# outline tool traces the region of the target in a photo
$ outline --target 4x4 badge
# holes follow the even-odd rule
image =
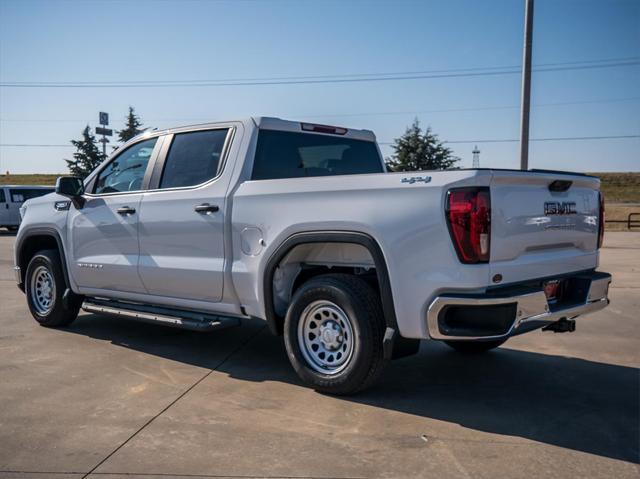
[[[413,184],[417,182],[429,183],[431,181],[431,177],[429,176],[415,176],[413,177],[406,177],[402,178],[401,182],[404,183]]]

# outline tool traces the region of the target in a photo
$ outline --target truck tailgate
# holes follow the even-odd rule
[[[491,239],[490,270],[492,279],[496,274],[502,275],[502,284],[590,269],[597,267],[598,254],[599,198],[599,179],[589,176],[541,172],[495,171],[491,181]]]

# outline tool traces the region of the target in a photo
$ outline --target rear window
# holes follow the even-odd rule
[[[225,142],[229,129],[211,130],[184,133],[175,135],[167,156],[159,188],[187,187],[198,185],[208,181],[217,176]]]
[[[15,203],[21,203],[30,199],[39,197],[50,193],[54,191],[54,188],[48,189],[37,189],[22,188],[18,189],[10,189],[11,201]]]
[[[358,140],[335,136],[268,130],[261,130],[258,137],[258,141],[252,176],[254,180],[294,178],[320,176],[377,173],[384,172],[382,162],[377,148],[374,142]]]

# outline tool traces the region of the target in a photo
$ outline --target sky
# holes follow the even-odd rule
[[[390,144],[415,118],[438,134],[461,160],[458,166],[471,168],[473,147],[478,144],[481,167],[519,168],[520,101],[524,0],[342,1],[266,0],[121,0],[0,0],[0,173],[63,173],[74,150],[68,141],[80,137],[84,125],[97,126],[99,110],[109,112],[113,129],[121,129],[129,104],[140,114],[145,126],[160,128],[261,115],[374,130],[385,156],[392,153]],[[582,171],[640,171],[640,0],[535,0],[533,55],[530,167]],[[155,82],[178,82],[170,86],[149,86]],[[613,137],[626,137],[574,140],[556,138]],[[180,83],[207,80],[207,86]]]

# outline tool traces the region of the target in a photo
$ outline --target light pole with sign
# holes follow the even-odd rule
[[[99,112],[99,122],[102,127],[96,127],[95,130],[96,134],[102,135],[102,139],[98,141],[102,143],[103,155],[107,156],[106,155],[106,144],[110,141],[105,137],[113,135],[113,130],[105,127],[109,125],[109,117],[108,113],[104,112]]]

